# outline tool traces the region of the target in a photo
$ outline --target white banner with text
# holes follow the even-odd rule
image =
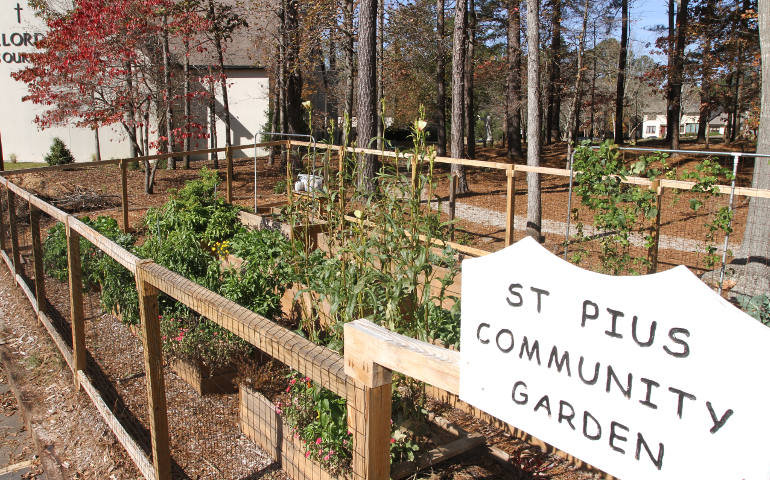
[[[590,272],[561,260],[528,237],[503,250],[480,258],[462,261],[462,301],[460,398],[471,404],[612,475],[627,480],[673,479],[770,480],[770,456],[767,452],[770,435],[770,387],[766,369],[770,368],[770,330],[717,295],[682,265],[656,275],[617,277]]]

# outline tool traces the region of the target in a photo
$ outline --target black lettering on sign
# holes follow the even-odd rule
[[[648,347],[652,345],[654,341],[656,327],[657,325],[656,321],[652,321],[650,325],[649,335],[647,340],[643,342],[639,340],[637,330],[638,318],[635,314],[632,321],[632,336],[635,342],[641,347]]]
[[[593,385],[597,383],[598,379],[599,371],[600,367],[600,363],[598,362],[595,363],[594,374],[593,378],[591,380],[587,380],[583,373],[583,366],[585,358],[582,355],[579,360],[578,371],[581,381],[587,385]]]
[[[609,444],[612,449],[622,454],[626,454],[624,450],[618,446],[615,445],[615,441],[616,439],[622,442],[626,442],[627,438],[616,433],[616,429],[623,430],[628,433],[629,428],[617,422],[612,421],[610,425]]]
[[[481,332],[482,328],[489,328],[491,324],[485,323],[480,323],[477,329],[477,338],[481,344],[487,344],[491,341],[488,339],[482,339],[481,336]]]
[[[684,358],[688,356],[690,351],[688,343],[683,339],[678,337],[677,335],[682,335],[686,337],[690,337],[690,332],[684,328],[672,328],[669,332],[669,338],[675,343],[681,346],[683,351],[677,352],[670,349],[666,346],[663,347],[666,352],[672,356],[678,358]]]
[[[624,388],[614,370],[609,364],[607,367],[607,371],[606,392],[609,393],[610,391],[611,381],[614,380],[614,382],[618,387],[626,398],[630,398],[631,394],[632,384],[632,374],[628,372],[627,379],[627,384],[625,388]]]
[[[657,456],[653,456],[652,452],[648,444],[644,438],[641,433],[637,433],[637,437],[636,450],[635,456],[636,460],[640,460],[640,456],[642,445],[653,464],[654,464],[659,471],[662,469],[664,451],[664,447],[663,443],[659,443],[658,452]]]
[[[549,417],[551,417],[551,412],[550,401],[548,395],[544,395],[537,403],[535,406],[533,411],[536,412],[541,408],[544,408],[547,412]]]
[[[558,350],[556,346],[553,346],[549,358],[548,364],[548,368],[551,368],[552,364],[555,364],[558,372],[561,373],[562,369],[565,368],[568,376],[571,377],[571,373],[569,361],[569,352],[565,350],[562,355],[560,360],[558,354]]]
[[[654,387],[658,387],[661,385],[657,382],[643,377],[639,380],[647,386],[645,398],[644,400],[640,400],[639,403],[648,407],[652,409],[657,409],[657,405],[651,402],[652,388]]]
[[[562,420],[565,420],[572,430],[575,430],[575,427],[572,422],[575,416],[575,411],[571,404],[563,400],[559,401],[559,410],[558,423],[562,423]],[[569,414],[565,414],[565,409],[569,407]]]
[[[590,440],[595,441],[600,439],[602,431],[601,426],[597,419],[591,414],[587,411],[584,411],[583,420],[583,433],[584,437]],[[594,426],[595,434],[589,434],[588,429],[588,424],[589,418]]]
[[[507,353],[511,351],[514,347],[514,338],[511,331],[507,329],[501,329],[496,336],[496,343],[499,350],[503,353]],[[510,343],[508,347],[503,347],[501,344],[501,337],[507,334]]]
[[[726,422],[733,413],[734,413],[732,409],[726,410],[724,414],[718,420],[716,414],[710,401],[707,401],[706,404],[710,414],[713,423],[713,427],[709,430],[711,434],[715,434]]]
[[[541,295],[546,295],[547,297],[550,293],[548,291],[534,287],[530,287],[531,290],[537,294],[537,312],[540,313],[541,311]]]
[[[520,307],[523,303],[523,298],[520,293],[514,290],[522,288],[522,284],[511,284],[508,289],[511,295],[517,296],[517,300],[513,301],[509,298],[505,297],[508,304],[514,307]]]
[[[611,330],[605,331],[605,334],[611,337],[618,338],[623,338],[622,334],[617,332],[617,317],[623,317],[624,313],[620,311],[609,308],[607,308],[608,313],[610,313],[611,317]]]
[[[674,387],[669,387],[668,390],[678,396],[677,409],[677,414],[681,420],[683,413],[683,409],[684,399],[686,398],[690,400],[696,400],[695,396],[691,394],[681,390]]]
[[[512,400],[517,404],[522,405],[526,405],[528,401],[528,396],[526,392],[527,387],[525,382],[521,381],[517,381],[514,385],[512,389]],[[523,387],[524,391],[520,393],[520,397],[518,400],[516,395],[518,387]]]
[[[599,313],[599,309],[597,304],[589,300],[585,300],[583,303],[582,314],[581,327],[585,327],[586,323],[586,320],[594,320],[598,318]],[[589,313],[589,306],[594,312]]]
[[[534,341],[530,350],[528,338],[525,335],[523,338],[519,356],[521,360],[526,352],[526,354],[531,362],[534,356],[535,357],[539,366],[541,363],[539,352],[539,344],[538,339]]]

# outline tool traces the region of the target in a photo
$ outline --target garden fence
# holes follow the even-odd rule
[[[352,479],[387,478],[389,468],[390,370],[398,371],[451,393],[456,393],[456,355],[444,349],[400,338],[395,340],[366,326],[364,335],[348,333],[363,327],[358,322],[346,326],[346,358],[262,317],[149,260],[139,259],[77,218],[48,203],[9,180],[8,174],[24,174],[28,171],[14,171],[0,175],[0,192],[4,203],[0,218],[0,254],[73,373],[75,381],[90,397],[134,463],[146,478],[169,479],[173,469],[186,470],[187,465],[173,465],[183,439],[169,439],[168,422],[183,405],[169,405],[158,318],[158,295],[163,293],[182,303],[258,348],[261,352],[302,373],[320,385],[347,399],[349,427],[353,433]],[[100,359],[110,354],[96,339],[100,308],[93,296],[83,293],[79,250],[81,238],[116,260],[134,276],[139,297],[141,324],[137,335],[143,352],[143,372],[137,371],[131,388],[146,388],[147,403],[127,406],[120,401],[126,382],[126,372],[103,371]],[[490,235],[502,248],[516,239],[517,213],[524,210],[524,174],[530,171],[544,176],[543,184],[563,197],[568,193],[570,170],[438,157],[436,164],[459,164],[499,175],[505,186],[497,196],[503,226]],[[46,280],[43,270],[41,231],[58,222],[63,224],[67,234],[68,282],[65,287]],[[192,152],[196,153],[225,152],[225,197],[233,202],[233,151],[275,145],[332,150],[342,154],[372,154],[409,161],[408,155],[295,141],[284,141]],[[739,212],[752,198],[769,199],[770,191],[740,186],[718,186],[720,203],[706,207],[715,211],[732,191],[736,196],[735,209]],[[129,198],[126,177],[129,159],[90,163],[82,167],[119,165],[121,174],[121,226],[129,228]],[[670,180],[653,181],[629,176],[625,181],[662,191],[667,190],[687,191],[694,183]],[[247,420],[247,426],[265,434],[280,420],[262,408],[261,415]],[[285,468],[291,470],[304,460],[300,450],[279,449]],[[677,221],[664,215],[655,234],[660,239],[681,233],[670,230]],[[455,243],[451,244],[466,255],[479,256],[490,250]],[[35,172],[81,168],[77,166],[34,168]],[[659,266],[677,259],[660,254]],[[449,203],[452,188],[449,180],[443,200]],[[304,474],[311,478],[322,478],[320,471]],[[160,159],[172,155],[166,154],[137,159]],[[448,217],[456,206],[456,199],[447,211]],[[559,237],[559,231],[546,236]],[[683,256],[689,247],[683,243]]]

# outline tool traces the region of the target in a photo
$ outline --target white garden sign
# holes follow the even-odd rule
[[[586,271],[555,257],[529,237],[501,251],[463,263],[460,399],[467,402],[615,476],[625,479],[669,479],[770,480],[770,382],[766,373],[770,365],[770,330],[715,294],[683,266],[650,276],[614,277]]]

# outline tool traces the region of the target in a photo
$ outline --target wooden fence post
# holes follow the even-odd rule
[[[38,312],[46,313],[46,304],[45,281],[43,266],[42,249],[40,230],[40,222],[41,210],[29,203],[30,230],[33,256],[34,276],[35,294]]]
[[[14,274],[21,274],[22,271],[20,261],[20,255],[18,241],[17,223],[15,206],[16,194],[9,189],[7,189],[7,198],[9,218],[9,229],[11,240],[12,257],[14,268]]]
[[[73,362],[72,366],[75,386],[79,389],[80,385],[78,371],[86,369],[86,358],[84,324],[84,313],[82,291],[83,292],[80,250],[80,235],[71,229],[69,221],[71,217],[68,216],[65,225],[67,244],[68,276],[70,303],[70,309],[73,350]]]
[[[292,194],[293,188],[292,169],[291,165],[292,161],[291,156],[291,140],[287,140],[286,143],[287,154],[286,155],[286,184],[288,204],[292,204]]]
[[[123,231],[127,234],[129,231],[128,203],[127,180],[127,160],[123,158],[120,162],[121,176],[121,201],[122,209]]]
[[[506,170],[507,180],[507,189],[506,222],[505,246],[508,246],[512,244],[514,240],[515,212],[515,168],[512,166]]]
[[[391,429],[392,375],[391,371],[368,360],[365,352],[367,348],[366,339],[357,334],[354,330],[346,326],[344,338],[345,346],[345,373],[351,377],[348,387],[348,428],[353,434],[353,445],[352,474],[353,480],[386,480],[390,478],[390,447]]]
[[[228,204],[232,204],[233,198],[232,185],[233,173],[232,150],[228,145],[225,150],[226,164],[226,200]]]
[[[2,202],[0,202],[0,250],[4,251],[7,249],[5,235],[5,216],[4,212],[2,208]],[[1,188],[0,191],[1,193]]]
[[[648,270],[648,274],[655,273],[657,272],[659,249],[662,201],[663,189],[660,185],[660,180],[655,178],[652,182],[650,189],[656,192],[656,204],[657,212],[654,230],[652,233],[653,239],[652,244],[648,252],[648,257],[649,263]]]
[[[455,235],[455,225],[454,225],[456,205],[456,192],[457,178],[455,174],[450,174],[449,181],[449,212],[450,222],[452,222],[450,230],[450,239],[454,241]]]
[[[153,463],[157,480],[167,480],[171,478],[170,465],[170,451],[165,389],[164,382],[159,318],[158,289],[148,282],[144,265],[152,261],[144,260],[136,265],[136,283],[139,299],[139,306],[142,330],[142,336],[147,390]]]

